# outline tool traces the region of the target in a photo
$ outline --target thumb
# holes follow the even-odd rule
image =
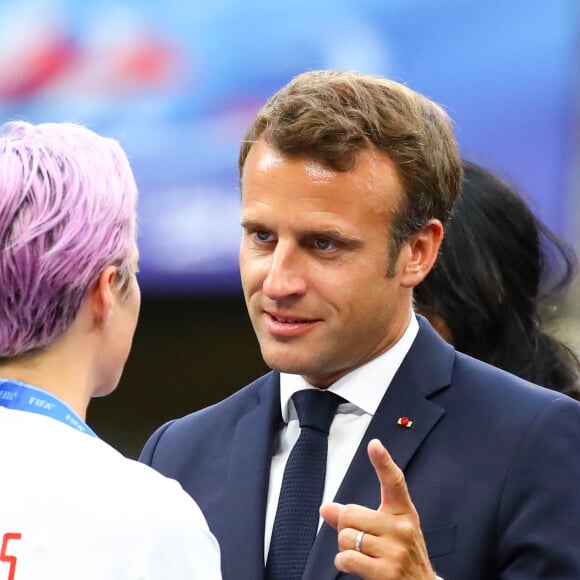
[[[338,523],[340,515],[344,506],[338,503],[326,503],[321,505],[319,512],[327,524],[336,529],[338,528]]]

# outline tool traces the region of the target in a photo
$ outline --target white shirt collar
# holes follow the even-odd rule
[[[330,386],[328,390],[341,396],[357,408],[370,415],[374,415],[386,391],[415,339],[419,329],[418,321],[413,313],[407,328],[401,338],[387,351],[362,366],[355,369],[341,378]],[[283,419],[286,423],[296,414],[291,398],[294,393],[300,390],[315,388],[307,383],[300,375],[281,373],[280,378],[280,388],[281,410]],[[361,385],[368,385],[368,388],[361,388]]]

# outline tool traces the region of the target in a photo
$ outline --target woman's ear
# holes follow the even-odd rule
[[[443,226],[439,220],[433,219],[428,222],[427,225],[418,232],[412,235],[406,243],[407,247],[407,259],[403,267],[401,284],[403,287],[410,288],[414,287],[423,281],[435,263],[443,237],[444,230]]]
[[[105,268],[91,289],[87,298],[93,317],[93,321],[96,326],[106,324],[115,302],[115,288],[117,273],[117,268],[111,265]]]

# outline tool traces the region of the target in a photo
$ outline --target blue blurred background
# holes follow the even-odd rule
[[[454,120],[462,154],[502,173],[528,193],[537,212],[562,236],[572,239],[574,134],[579,46],[579,2],[575,0],[361,0],[296,0],[289,2],[254,0],[166,0],[160,3],[149,0],[2,0],[0,7],[0,119],[23,118],[32,121],[77,121],[120,141],[130,156],[141,192],[140,213],[141,281],[145,295],[220,294],[240,291],[237,266],[239,197],[236,169],[238,144],[256,108],[295,74],[311,68],[338,68],[385,75],[400,80],[444,105]]]

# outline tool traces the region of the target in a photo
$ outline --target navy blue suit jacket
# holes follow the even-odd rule
[[[446,580],[513,579],[580,579],[580,404],[567,397],[533,385],[455,351],[441,339],[424,319],[420,319],[420,331],[374,416],[335,499],[341,503],[358,503],[375,509],[381,500],[378,481],[366,454],[367,442],[378,437],[404,472],[411,496],[417,509],[434,570]],[[221,547],[224,580],[262,580],[264,565],[264,519],[271,457],[281,423],[278,373],[272,371],[216,405],[163,425],[150,437],[140,459],[168,476],[178,479],[201,507]],[[323,524],[313,547],[304,576],[308,580],[334,580],[339,575],[332,563],[337,550],[336,531]],[[414,420],[411,429],[396,424],[402,415]]]

